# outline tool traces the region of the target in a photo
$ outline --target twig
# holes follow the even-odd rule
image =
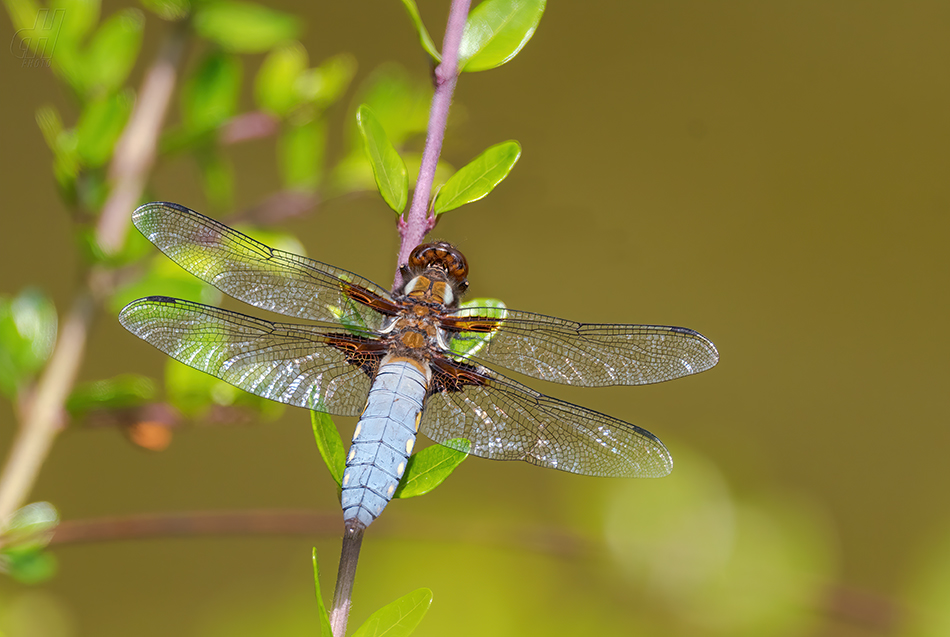
[[[58,545],[123,540],[132,540],[171,537],[221,535],[305,535],[311,537],[316,534],[329,535],[337,533],[339,528],[339,514],[297,510],[250,510],[246,511],[192,512],[105,517],[87,520],[64,521],[57,526],[50,543]]]
[[[94,304],[92,296],[87,290],[78,295],[64,321],[51,357],[37,385],[36,393],[28,406],[0,478],[0,522],[5,520],[22,505],[28,495],[53,442],[62,425],[63,417],[62,408],[74,382],[83,357],[88,331],[94,312]]]
[[[122,246],[130,220],[131,211],[137,206],[156,156],[159,135],[177,80],[179,64],[187,37],[187,25],[183,22],[173,24],[156,60],[145,76],[130,120],[118,142],[109,170],[112,190],[103,208],[97,227],[96,237],[99,245],[106,254],[115,254]]]
[[[425,146],[409,212],[404,220],[400,219],[399,226],[401,241],[393,287],[395,292],[402,284],[401,266],[406,264],[411,250],[421,242],[426,234],[434,226],[434,219],[428,215],[428,203],[442,146],[452,99],[458,76],[458,52],[471,0],[453,0],[443,41],[442,62],[436,69],[434,75],[435,87],[431,104]]]
[[[28,406],[0,478],[0,522],[6,519],[26,500],[63,421],[63,406],[73,385],[83,358],[88,332],[105,287],[103,272],[95,268],[90,272],[86,285],[77,295],[63,323],[53,353],[38,382],[35,397]],[[118,251],[124,239],[132,209],[140,197],[155,156],[159,130],[171,99],[186,34],[185,25],[175,25],[164,44],[158,58],[146,74],[134,111],[118,144],[110,166],[114,186],[96,226],[96,237],[103,250],[110,254]]]

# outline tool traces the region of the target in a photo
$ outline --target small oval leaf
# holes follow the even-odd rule
[[[472,11],[466,23],[459,52],[459,70],[467,72],[475,72],[497,67],[511,60],[524,46],[532,36],[537,27],[545,8],[545,0],[486,0]]]
[[[2,530],[6,545],[16,545],[22,547],[45,547],[48,543],[52,532],[59,523],[58,511],[49,502],[41,501],[28,504],[14,512],[6,526]]]
[[[324,412],[311,411],[311,418],[313,431],[318,449],[333,478],[338,486],[342,486],[342,479],[345,468],[345,453],[342,439],[331,417]]]
[[[429,492],[441,484],[467,456],[471,445],[469,441],[462,438],[448,440],[445,443],[428,447],[415,454],[409,459],[405,473],[394,495],[395,498],[406,498],[419,496]]]
[[[413,632],[427,612],[432,601],[432,590],[425,588],[420,588],[396,600],[373,613],[359,629],[351,637],[406,637]]]
[[[295,88],[298,79],[308,66],[308,55],[306,50],[300,43],[295,41],[275,49],[265,58],[255,79],[255,101],[261,108],[281,117],[285,116],[299,104],[300,98]]]
[[[423,23],[417,6],[414,0],[401,0],[416,30],[423,48],[437,63],[441,61],[441,55],[431,38]]]
[[[114,147],[125,126],[132,109],[134,98],[130,90],[116,93],[109,93],[88,101],[85,105],[76,128],[76,150],[84,165],[91,167],[98,167],[103,165],[111,158]]]
[[[300,31],[300,23],[296,17],[255,3],[222,0],[199,4],[196,8],[192,23],[198,34],[217,43],[227,50],[242,53],[256,53],[265,51],[286,40],[296,39]]]
[[[182,90],[181,103],[182,122],[189,131],[206,131],[221,125],[236,112],[242,76],[241,62],[235,57],[219,51],[213,51],[206,57],[187,80]]]
[[[378,190],[388,205],[398,214],[403,211],[408,200],[408,181],[406,164],[386,135],[385,131],[371,110],[364,104],[357,110],[357,121],[367,155],[369,156]]]
[[[497,144],[487,149],[468,164],[457,171],[443,186],[436,197],[433,210],[437,215],[483,198],[495,188],[509,173],[520,157],[522,148],[518,142],[513,140]]]
[[[142,42],[145,21],[143,13],[136,9],[127,9],[117,13],[106,20],[94,35],[85,54],[82,67],[87,90],[98,88],[108,91],[116,89],[122,85],[135,63]]]
[[[65,408],[73,417],[79,417],[95,409],[119,409],[139,405],[154,398],[156,394],[155,383],[147,377],[135,374],[124,374],[112,378],[89,382],[78,385],[70,395],[66,402]]]
[[[0,392],[11,398],[30,381],[35,373],[42,367],[51,353],[56,340],[58,319],[54,305],[40,289],[27,288],[14,298],[0,297]]]

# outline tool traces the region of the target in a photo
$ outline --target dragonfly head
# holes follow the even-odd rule
[[[427,282],[438,282],[446,284],[448,288],[442,301],[447,306],[455,306],[468,287],[467,275],[468,271],[467,261],[460,251],[447,242],[436,242],[417,245],[410,254],[407,265],[403,269],[404,280],[408,281],[404,291],[408,296],[419,292],[420,277]]]

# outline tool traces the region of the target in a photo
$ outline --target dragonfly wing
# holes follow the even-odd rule
[[[495,364],[532,377],[554,382],[579,386],[638,385],[661,382],[708,370],[717,364],[719,356],[715,346],[702,334],[686,328],[667,326],[610,324],[584,324],[553,317],[514,310],[503,310],[500,319],[496,308],[465,308],[442,320],[442,326],[449,334],[449,346],[452,351],[485,363]],[[480,339],[484,342],[472,347],[473,339]]]
[[[378,328],[382,322],[380,311],[392,311],[393,304],[389,294],[379,286],[355,274],[308,258],[271,248],[210,218],[177,204],[156,202],[142,205],[132,215],[134,225],[168,257],[193,274],[233,297],[262,309],[294,317],[318,321],[341,323],[352,329],[370,331]]]
[[[166,297],[150,297],[131,302],[119,313],[119,320],[126,329],[177,360],[256,395],[284,403],[344,416],[358,415],[362,409],[380,358],[384,353],[376,342],[346,333],[340,328],[335,328],[275,323],[233,312],[188,301]]]
[[[471,455],[500,460],[521,460],[537,465],[585,475],[620,477],[660,477],[670,474],[673,459],[661,441],[644,429],[595,411],[541,394],[521,384],[480,367],[441,361],[433,366],[433,385],[437,391],[428,397],[419,430],[433,440],[453,446],[452,439],[463,438],[469,441]]]

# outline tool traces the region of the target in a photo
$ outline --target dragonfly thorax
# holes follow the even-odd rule
[[[452,287],[448,281],[435,279],[425,275],[420,275],[411,279],[404,288],[404,295],[423,302],[446,306],[453,306],[457,305],[457,299]]]

